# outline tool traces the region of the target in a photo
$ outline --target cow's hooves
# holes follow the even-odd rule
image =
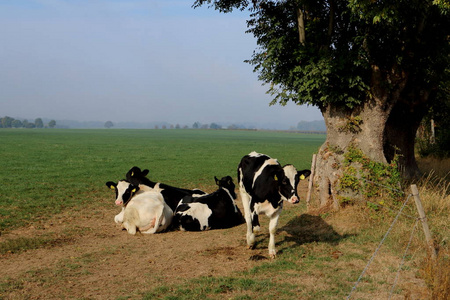
[[[269,256],[271,259],[275,259],[276,258],[276,254],[269,254]]]

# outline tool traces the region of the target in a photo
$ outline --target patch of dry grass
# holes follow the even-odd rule
[[[450,158],[442,159],[441,159],[434,157],[426,157],[424,158],[417,158],[417,162],[420,170],[426,174],[432,174],[437,177],[443,179],[450,180]]]
[[[446,165],[450,160],[447,160],[447,163],[438,164],[436,167],[432,167],[430,172],[427,176],[423,178],[419,185],[419,192],[427,218],[438,253],[438,257],[434,260],[429,256],[421,263],[421,275],[426,281],[432,293],[432,299],[449,299],[450,295],[450,225],[449,221],[450,209],[450,183],[448,173],[446,177],[440,177],[435,175],[434,170],[438,170],[437,173],[442,174],[442,166]],[[428,166],[434,166],[437,162]],[[447,165],[447,172],[450,169]]]
[[[436,260],[430,258],[429,249],[426,243],[421,223],[418,222],[415,232],[411,232],[418,217],[418,213],[413,198],[409,198],[408,203],[389,235],[354,294],[354,297],[363,299],[372,286],[382,287],[393,283],[400,262],[411,237],[411,243],[395,290],[409,299],[412,293],[416,295],[421,293],[419,280],[424,279],[429,292],[423,295],[424,299],[450,299],[450,244],[449,240],[450,230],[449,216],[450,212],[450,159],[442,160],[428,158],[418,161],[425,175],[421,180],[414,182],[418,187],[420,196],[427,218],[434,242],[439,254]],[[391,207],[393,211],[386,209],[375,210],[362,206],[348,206],[336,213],[329,215],[326,219],[340,235],[346,235],[357,234],[355,247],[363,248],[371,245],[374,251],[379,241],[375,237],[381,238],[389,227],[399,208]],[[408,187],[405,191],[405,198],[398,201],[405,201],[411,192]],[[414,271],[405,273],[405,269]],[[381,203],[383,199],[376,200]]]

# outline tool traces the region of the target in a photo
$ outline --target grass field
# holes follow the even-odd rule
[[[113,194],[105,185],[105,181],[122,179],[132,166],[150,169],[150,179],[186,188],[201,188],[207,191],[215,190],[213,177],[229,175],[236,179],[236,168],[242,156],[254,150],[277,158],[282,164],[292,163],[299,169],[310,168],[311,157],[325,140],[325,136],[282,132],[189,130],[0,130],[0,264],[3,272],[0,278],[0,299],[345,299],[395,216],[391,211],[374,211],[365,207],[347,207],[337,213],[315,214],[307,212],[304,201],[298,205],[286,205],[280,218],[276,240],[279,255],[274,261],[267,258],[267,218],[261,218],[262,231],[257,236],[256,250],[246,250],[244,225],[224,230],[214,230],[199,233],[174,231],[148,236],[141,235],[131,236],[113,224],[113,216],[119,212],[113,203]],[[419,229],[413,239],[396,288],[390,293],[414,220],[401,217],[353,295],[352,299],[403,299],[447,299],[449,283],[449,236],[448,215],[450,211],[449,184],[444,180],[426,180],[418,184],[434,237],[441,250],[439,263],[428,263],[423,235]],[[307,183],[303,181],[300,196],[304,197]],[[408,205],[414,213],[412,202]]]
[[[214,176],[220,177],[229,175],[236,179],[237,166],[242,156],[252,151],[258,151],[279,159],[281,164],[292,163],[299,169],[310,168],[311,156],[324,141],[325,136],[278,132],[207,130],[22,130],[0,130],[0,176],[1,184],[0,217],[0,231],[11,229],[72,207],[79,207],[95,201],[107,192],[104,183],[109,180],[121,180],[132,166],[150,169],[150,179],[181,187],[192,188],[206,188],[214,185]]]

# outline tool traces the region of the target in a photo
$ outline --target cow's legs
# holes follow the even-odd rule
[[[244,211],[244,215],[246,222],[247,228],[247,232],[246,236],[248,248],[251,249],[254,247],[255,241],[255,236],[253,232],[252,216],[250,210],[250,197],[246,192],[241,189],[240,190],[241,200],[242,200]]]
[[[281,214],[277,213],[272,216],[271,217],[269,223],[269,232],[270,236],[269,241],[269,245],[268,249],[269,251],[269,255],[271,258],[275,258],[276,257],[275,240],[275,236],[278,222],[279,216]]]
[[[114,219],[115,221],[115,223],[120,224],[124,223],[123,222],[124,212],[124,208],[122,208],[122,211],[118,214],[116,215]]]
[[[123,226],[127,231],[129,234],[134,235],[136,234],[137,228],[135,225],[135,224],[130,223],[127,221],[126,220],[123,224]]]
[[[260,229],[260,225],[258,215],[259,214],[255,213],[252,216],[252,220],[253,232],[258,232],[262,229]]]

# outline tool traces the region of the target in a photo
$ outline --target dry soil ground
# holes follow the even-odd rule
[[[44,222],[37,222],[31,226],[11,231],[0,236],[0,242],[21,238],[40,236],[50,241],[45,247],[16,253],[10,253],[0,256],[1,281],[3,293],[0,299],[115,299],[122,297],[140,298],[140,292],[147,291],[156,285],[163,283],[167,284],[183,282],[187,278],[202,276],[225,276],[233,273],[250,269],[254,266],[267,262],[267,227],[257,237],[260,242],[256,250],[247,250],[245,243],[245,224],[226,230],[213,230],[206,232],[187,232],[173,231],[160,234],[131,236],[114,224],[113,218],[118,212],[111,199],[111,207],[90,210],[82,209],[55,216]],[[277,240],[290,233],[279,230]],[[420,288],[420,294],[410,298],[419,299],[426,296]],[[286,205],[285,209],[298,209],[291,205]],[[423,285],[423,282],[416,282],[412,285]]]

